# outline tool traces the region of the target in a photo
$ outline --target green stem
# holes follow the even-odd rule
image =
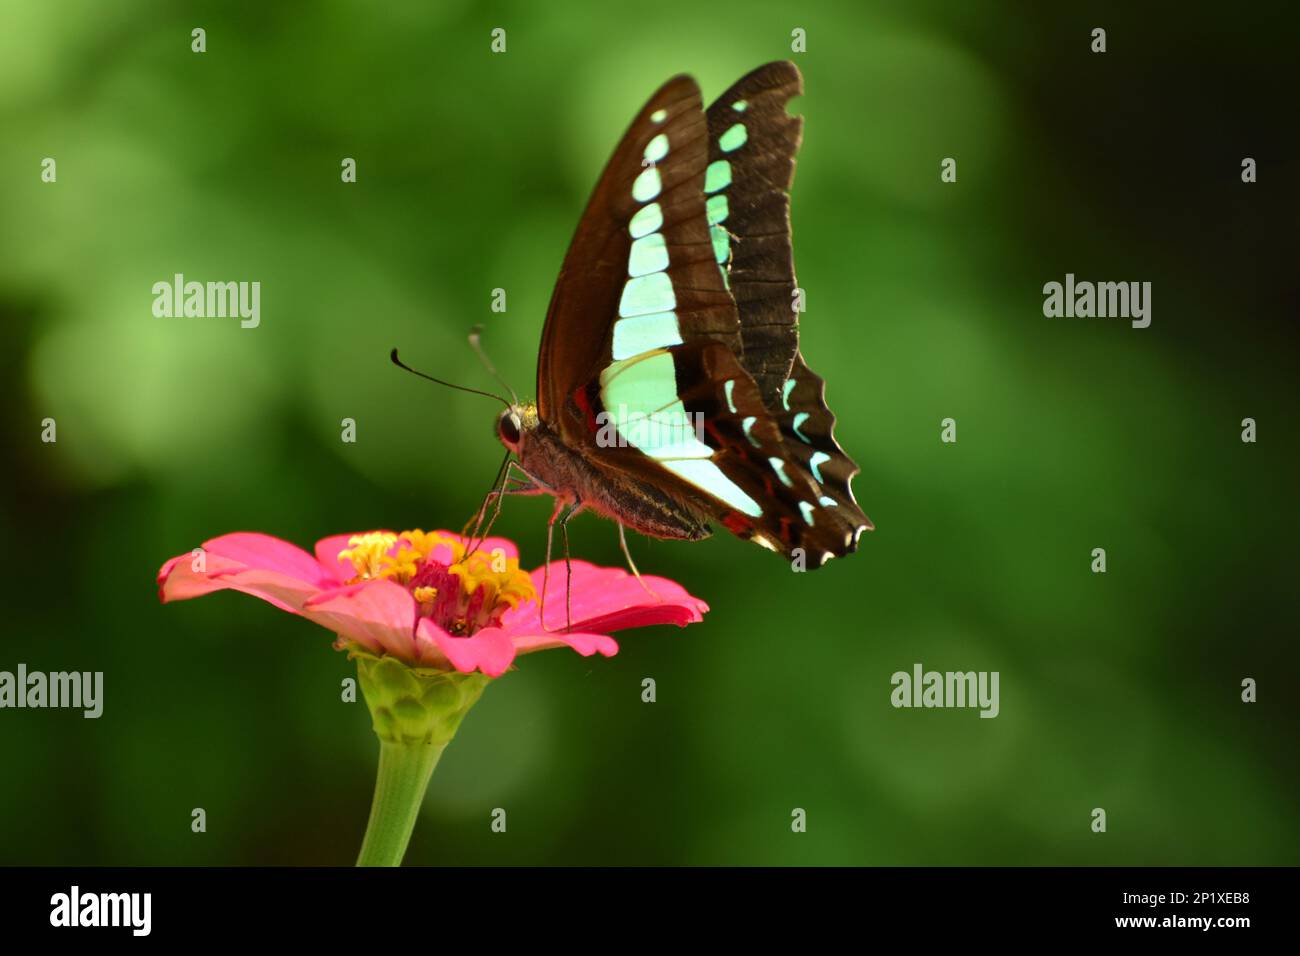
[[[452,740],[461,722],[491,680],[480,672],[466,673],[411,666],[390,656],[375,656],[353,646],[349,654],[357,660],[359,683],[371,714],[372,725],[381,745],[378,773],[369,820],[357,866],[400,866],[430,779],[446,745]]]
[[[429,781],[446,745],[432,742],[399,742],[381,741],[379,767],[369,820],[356,866],[400,866],[417,819]]]

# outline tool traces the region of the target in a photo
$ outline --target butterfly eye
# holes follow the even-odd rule
[[[500,439],[509,447],[514,448],[520,442],[520,421],[518,415],[510,409],[502,412],[498,419],[497,428]]]

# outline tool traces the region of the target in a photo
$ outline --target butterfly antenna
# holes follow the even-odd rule
[[[415,370],[400,360],[397,348],[393,348],[390,355],[392,362],[399,367],[413,374],[449,388],[480,395],[494,399],[500,402],[508,408],[511,407],[511,403],[499,395],[452,383]]]
[[[471,330],[469,336],[469,342],[488,372],[510,393],[515,405],[520,404],[517,394],[498,372],[488,357],[481,344],[482,325],[475,325]]]

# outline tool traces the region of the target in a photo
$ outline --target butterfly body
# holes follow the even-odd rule
[[[548,493],[575,515],[580,510],[590,510],[647,536],[686,540],[699,540],[712,534],[707,517],[650,484],[638,481],[633,475],[614,474],[602,470],[569,446],[537,416],[535,404],[514,405],[499,418],[498,435],[516,457],[530,484],[514,493]]]
[[[853,550],[870,523],[855,503],[849,483],[858,469],[835,441],[822,380],[807,367],[800,352],[789,222],[789,192],[803,121],[786,113],[786,101],[803,90],[795,65],[780,61],[759,68],[737,82],[705,112],[696,83],[689,76],[676,76],[651,97],[620,142],[593,192],[561,269],[546,320],[538,359],[538,402],[514,404],[497,419],[498,437],[515,455],[523,480],[506,492],[553,495],[566,517],[586,508],[654,537],[697,540],[710,534],[710,521],[785,556],[806,555],[811,568]]]

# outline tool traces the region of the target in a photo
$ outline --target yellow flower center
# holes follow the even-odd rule
[[[418,606],[420,616],[430,617],[451,634],[467,636],[482,627],[498,624],[505,611],[537,596],[529,576],[519,568],[518,558],[508,558],[500,549],[489,552],[477,550],[467,555],[465,545],[457,538],[417,529],[399,533],[375,532],[353,536],[338,558],[352,563],[357,575],[348,583],[387,578],[409,589]]]

